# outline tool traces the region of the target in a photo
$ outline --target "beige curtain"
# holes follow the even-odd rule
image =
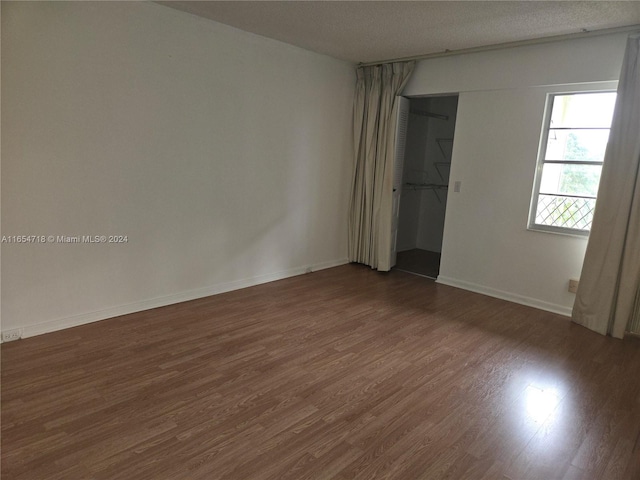
[[[600,333],[622,338],[630,321],[640,283],[640,180],[639,176],[640,162],[640,34],[633,34],[628,40],[619,83],[616,106],[602,172],[596,208],[573,312],[574,321]]]
[[[349,261],[365,264],[382,271],[388,271],[390,267],[393,165],[397,116],[397,99],[414,67],[416,62],[399,62],[358,68],[354,107],[354,126],[355,166],[349,217]]]
[[[636,294],[635,303],[631,316],[630,323],[629,321],[628,331],[637,335],[640,335],[640,287],[639,287]]]

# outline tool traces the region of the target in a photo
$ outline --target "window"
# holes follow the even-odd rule
[[[528,227],[532,229],[587,235],[590,231],[600,178],[616,97],[616,92],[592,92],[588,93],[554,94],[548,97],[544,131],[542,135],[535,185]]]

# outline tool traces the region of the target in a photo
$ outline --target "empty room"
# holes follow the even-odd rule
[[[626,1],[1,1],[1,391],[1,476],[3,480],[259,480],[300,479],[640,480],[640,2]]]

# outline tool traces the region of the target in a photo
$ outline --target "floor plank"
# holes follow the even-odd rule
[[[2,480],[75,479],[197,480],[202,479],[399,479],[638,480],[640,464],[640,340],[620,341],[598,335],[553,314],[441,285],[428,279],[396,271],[384,275],[359,265],[348,265],[247,289],[142,312],[2,345]]]

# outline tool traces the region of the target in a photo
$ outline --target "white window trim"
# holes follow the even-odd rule
[[[528,220],[527,230],[531,231],[549,233],[585,238],[589,236],[590,230],[588,231],[564,227],[536,224],[535,220],[542,176],[550,127],[550,123],[553,107],[552,97],[558,96],[578,94],[601,93],[616,93],[616,87],[605,87],[603,88],[593,88],[585,90],[557,91],[547,93],[545,100],[545,108],[544,112],[536,165],[533,189],[531,197]]]

